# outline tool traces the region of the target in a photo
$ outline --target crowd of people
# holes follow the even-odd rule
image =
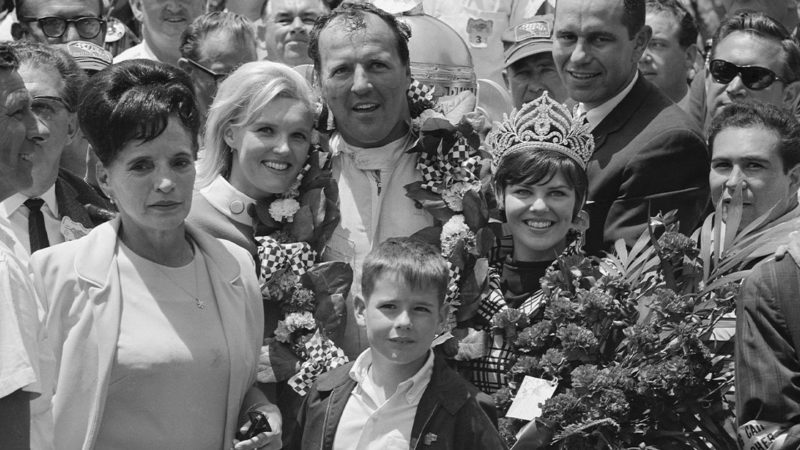
[[[773,228],[770,252],[752,256],[734,308],[718,325],[715,350],[735,356],[735,434],[742,448],[800,448],[800,234],[800,122],[800,43],[787,15],[796,2],[653,0],[447,0],[333,2],[322,0],[128,0],[14,0],[0,28],[9,41],[0,43],[0,382],[0,448],[65,449],[145,448],[506,449],[492,395],[510,384],[508,372],[520,356],[513,342],[492,331],[494,317],[509,309],[520,310],[531,324],[541,320],[547,299],[540,280],[559,258],[582,252],[599,257],[638,240],[656,214],[674,211],[680,231],[690,236],[710,213],[742,230]],[[484,199],[493,230],[487,279],[474,306],[453,316],[450,295],[457,276],[443,249],[421,241],[430,228],[444,225],[473,198]],[[471,54],[472,88],[452,96],[411,75],[421,56],[409,50],[418,14],[434,16]],[[458,192],[458,204],[410,195],[411,187],[470,171],[477,163],[485,182]],[[505,88],[506,113],[491,118],[477,78]],[[346,262],[352,273],[343,290],[332,277],[306,273],[306,267]],[[462,152],[484,157],[432,165],[425,162],[451,139]],[[516,436],[514,448],[547,448],[551,436],[532,425]],[[306,313],[315,324],[299,339],[285,312]],[[289,305],[272,301],[275,287],[295,290]],[[444,348],[459,341],[480,344],[455,356]],[[429,122],[458,135],[438,134],[431,154]]]

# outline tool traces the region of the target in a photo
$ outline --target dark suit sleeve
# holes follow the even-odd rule
[[[800,270],[792,258],[786,257],[779,261],[769,260],[756,266],[742,285],[737,301],[737,312],[735,340],[736,346],[736,398],[737,420],[739,426],[753,420],[765,421],[789,425],[788,435],[783,448],[797,448],[800,444],[800,363],[788,323],[800,321]]]
[[[677,209],[682,232],[690,234],[699,223],[707,202],[709,190],[708,185],[709,161],[706,146],[699,134],[689,130],[672,129],[661,132],[643,146],[627,163],[623,172],[618,196],[611,205],[604,226],[603,240],[605,248],[611,248],[616,240],[623,238],[631,246],[644,230],[649,217]]]

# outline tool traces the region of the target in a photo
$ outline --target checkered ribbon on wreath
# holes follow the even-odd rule
[[[423,84],[414,79],[413,79],[407,90],[407,95],[411,117],[414,118],[418,117],[424,110],[434,108],[434,103],[433,88]]]
[[[288,380],[288,385],[301,396],[306,396],[312,385],[318,376],[332,369],[346,364],[349,360],[342,350],[337,347],[331,340],[322,336],[318,329],[313,337],[304,344],[304,351],[306,359],[302,364],[300,371]]]
[[[466,139],[461,135],[451,149],[443,153],[441,144],[434,155],[425,151],[420,154],[416,167],[422,174],[422,188],[439,195],[446,185],[458,181],[467,183],[476,182],[480,179],[475,174],[478,168],[478,161],[472,149],[468,144]]]
[[[313,264],[315,257],[315,253],[307,243],[301,242],[282,244],[270,237],[255,237],[258,248],[258,256],[260,263],[260,279],[262,283],[270,280],[273,275],[279,271],[288,268],[295,274],[299,276],[303,275]]]

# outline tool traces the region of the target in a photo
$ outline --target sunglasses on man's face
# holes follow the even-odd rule
[[[777,81],[786,82],[779,77],[771,70],[760,66],[739,66],[724,60],[716,59],[710,62],[709,69],[711,76],[717,83],[726,84],[730,83],[737,75],[741,78],[742,82],[748,89],[755,90],[762,90],[767,88]]]
[[[218,85],[226,78],[235,70],[235,68],[229,72],[221,73],[208,68],[197,62],[193,60],[188,58],[183,58],[188,62],[195,67],[204,73],[212,77],[216,85]]]
[[[106,22],[103,19],[95,17],[80,17],[75,19],[54,16],[40,18],[34,17],[23,17],[19,20],[26,23],[33,22],[37,22],[44,35],[50,38],[59,38],[63,36],[66,31],[69,24],[74,24],[79,36],[84,39],[92,39],[96,37],[101,33]]]

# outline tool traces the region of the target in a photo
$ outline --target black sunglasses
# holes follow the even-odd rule
[[[230,72],[222,73],[216,72],[212,70],[189,58],[183,58],[187,61],[192,65],[213,78],[216,84],[218,84],[228,77],[234,69]]]
[[[40,28],[46,37],[55,38],[59,38],[64,35],[70,23],[74,24],[79,36],[84,39],[91,39],[97,37],[102,31],[106,23],[104,19],[93,17],[79,17],[74,19],[55,16],[39,17],[23,17],[19,20],[26,23],[33,22],[38,22]]]
[[[742,82],[748,89],[755,90],[762,90],[769,87],[776,81],[786,82],[779,77],[771,70],[760,66],[739,66],[724,60],[716,59],[710,61],[709,70],[713,78],[717,83],[726,84],[730,83],[738,74],[741,78]]]

